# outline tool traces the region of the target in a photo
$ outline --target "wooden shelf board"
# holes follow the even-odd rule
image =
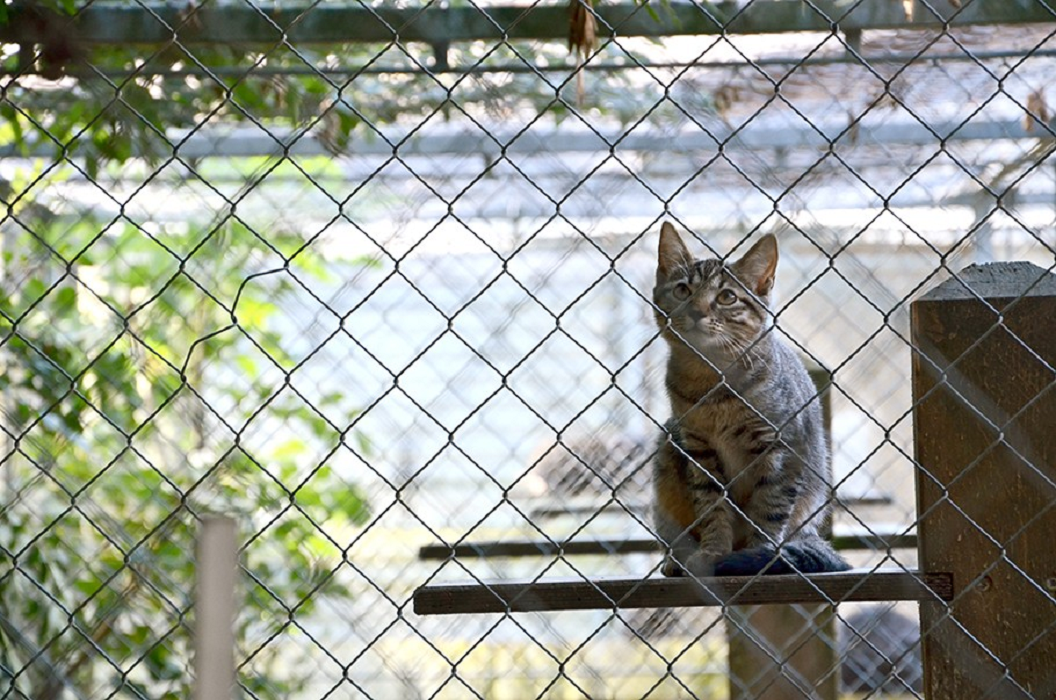
[[[414,594],[414,611],[420,615],[526,612],[571,610],[718,606],[730,604],[745,605],[890,601],[953,600],[953,581],[950,573],[922,573],[913,571],[861,569],[838,573],[746,577],[672,578],[545,579],[534,581],[516,581],[433,584],[421,587]]]
[[[419,550],[419,560],[445,560],[451,558],[479,558],[502,557],[596,555],[631,554],[660,552],[662,548],[655,539],[600,539],[553,542],[542,540],[520,540],[465,542],[452,545],[434,544],[422,546]],[[831,539],[837,550],[877,550],[915,548],[917,544],[916,535],[899,532],[870,533],[838,535]]]

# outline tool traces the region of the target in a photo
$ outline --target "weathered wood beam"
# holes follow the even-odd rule
[[[602,555],[648,553],[659,552],[660,548],[656,540],[644,539],[605,539],[572,541],[562,543],[530,540],[492,541],[466,542],[454,545],[432,544],[420,547],[418,557],[422,560],[445,560],[451,558],[481,558],[504,557]]]
[[[566,542],[553,542],[538,540],[522,540],[466,542],[453,545],[435,544],[421,546],[419,550],[419,560],[445,560],[451,558],[481,558],[502,557],[604,555],[650,553],[662,551],[659,543],[655,539],[641,538],[626,539],[611,539],[577,540]],[[915,534],[889,532],[848,535],[839,535],[832,538],[833,545],[840,550],[880,550],[917,547],[917,539]]]
[[[913,403],[921,566],[951,572],[964,591],[950,607],[935,601],[920,606],[925,693],[928,698],[995,698],[1021,700],[1056,697],[1056,442],[1056,274],[1025,261],[970,266],[912,303]]]
[[[398,8],[321,4],[313,6],[226,4],[137,3],[126,6],[88,5],[70,21],[70,35],[81,43],[106,45],[162,44],[174,41],[203,44],[350,43],[424,42],[432,45],[467,41],[517,39],[568,41],[568,11],[566,5]],[[612,37],[747,34],[816,31],[857,31],[869,29],[928,28],[990,24],[1049,23],[1056,19],[1045,3],[1021,0],[974,0],[957,10],[946,0],[929,0],[930,9],[921,2],[907,14],[901,1],[871,0],[849,4],[835,0],[814,0],[810,3],[781,0],[756,0],[740,10],[735,2],[681,4],[651,3],[603,4],[596,8],[599,40]],[[10,21],[0,28],[0,42],[41,42],[40,25],[26,8],[14,5],[9,8]]]
[[[598,505],[598,503],[568,503],[560,505],[540,507],[530,510],[530,519],[563,517],[570,515],[590,515],[605,512],[614,512],[647,513],[651,511],[651,504],[647,502],[634,502],[621,501]],[[837,500],[838,504],[850,508],[866,506],[882,506],[891,505],[893,501],[891,496],[878,494],[874,495],[867,495],[844,498],[840,496]],[[1045,202],[1052,201],[1050,196]],[[829,410],[826,408],[826,417]]]
[[[458,614],[630,608],[697,607],[730,605],[829,603],[872,601],[949,601],[954,595],[954,582],[951,574],[910,572],[899,570],[856,570],[840,573],[746,577],[615,579],[558,579],[538,581],[436,584],[420,587],[414,594],[414,611],[419,614]]]

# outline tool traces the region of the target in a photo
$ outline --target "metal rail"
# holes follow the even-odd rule
[[[435,45],[482,40],[523,40],[566,41],[568,37],[568,7],[560,5],[395,8],[321,4],[303,6],[231,4],[176,5],[175,4],[92,5],[82,8],[69,23],[70,37],[85,44],[109,45],[187,43],[201,44],[356,43],[422,42]],[[599,5],[595,10],[598,38],[780,33],[793,32],[852,32],[871,29],[909,29],[998,24],[1050,23],[1056,21],[1054,13],[1044,3],[1015,0],[975,0],[956,9],[946,0],[918,3],[907,12],[902,2],[875,1],[846,4],[833,0],[817,0],[807,3],[778,0],[756,0],[741,9],[736,2],[673,4],[657,7],[632,3]],[[12,5],[8,24],[0,27],[0,43],[40,42],[47,37],[31,10]]]

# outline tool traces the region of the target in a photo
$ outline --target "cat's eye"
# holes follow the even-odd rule
[[[737,297],[735,293],[729,289],[725,289],[720,291],[716,298],[717,302],[722,305],[731,305],[737,301]]]
[[[688,284],[680,283],[673,288],[672,293],[675,298],[679,300],[687,300],[691,295],[691,290]]]

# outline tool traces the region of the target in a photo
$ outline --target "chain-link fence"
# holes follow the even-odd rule
[[[1044,2],[751,0],[747,2],[541,5],[192,2],[40,2],[0,4],[0,234],[0,404],[3,432],[0,534],[0,687],[5,698],[189,697],[193,678],[193,540],[203,515],[225,513],[239,519],[243,602],[236,624],[238,680],[243,698],[768,697],[775,683],[760,670],[730,675],[755,613],[732,608],[621,609],[428,617],[412,613],[412,592],[429,582],[659,576],[649,463],[670,410],[663,380],[667,351],[654,322],[653,289],[660,221],[675,221],[697,255],[739,255],[763,233],[776,233],[781,248],[773,322],[822,379],[834,473],[833,535],[854,567],[918,570],[910,302],[971,263],[1016,260],[1056,267],[1056,186],[1050,80],[1056,72],[1056,11]],[[780,634],[834,649],[815,683],[792,682],[793,697],[923,697],[921,630],[913,602],[794,607]],[[1053,685],[1028,687],[1015,680],[1015,662],[1051,642],[1052,625],[1038,629],[1003,666],[1025,698],[1052,698]],[[1049,451],[1032,460],[1045,516],[1056,501]],[[1051,581],[1031,577],[1042,617],[1056,619]],[[1018,532],[992,543],[983,572],[1007,560]]]

